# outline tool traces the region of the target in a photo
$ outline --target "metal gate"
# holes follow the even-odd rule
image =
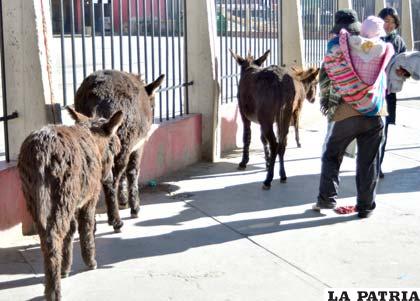
[[[334,22],[334,15],[338,8],[338,0],[326,0],[322,1],[314,0],[301,0],[303,36],[304,42],[304,55],[306,66],[320,66],[326,51],[327,42],[330,36],[330,30],[332,29]]]
[[[247,55],[249,51],[255,58],[261,56],[266,50],[270,49],[271,53],[265,64],[268,65],[274,64],[281,65],[281,23],[281,0],[216,0],[216,6],[217,28],[219,43],[219,70],[221,93],[221,104],[235,101],[237,97],[237,90],[239,79],[239,67],[231,56],[229,50],[231,49],[242,56]]]
[[[54,44],[62,52],[55,54],[54,58],[56,78],[61,78],[60,86],[63,92],[63,105],[70,104],[77,88],[83,79],[90,73],[99,69],[117,69],[142,74],[146,82],[150,82],[160,74],[165,73],[166,77],[163,87],[157,92],[154,116],[156,122],[172,119],[184,114],[188,114],[188,86],[192,84],[188,79],[186,70],[187,66],[185,30],[186,29],[185,0],[52,0],[51,4]]]
[[[361,22],[369,16],[374,15],[375,15],[375,0],[352,0],[352,5],[354,10],[358,13],[358,17],[360,21]]]

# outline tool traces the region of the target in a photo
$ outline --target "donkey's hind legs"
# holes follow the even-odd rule
[[[269,165],[265,181],[264,180],[262,188],[265,190],[269,190],[271,187],[271,183],[273,179],[274,173],[274,167],[277,154],[277,148],[278,146],[275,135],[273,131],[272,125],[269,123],[267,124],[261,124],[261,132],[262,134],[268,142],[269,144],[270,150]]]
[[[138,189],[138,181],[140,165],[140,160],[142,152],[142,148],[131,153],[125,174],[126,174],[128,182],[128,202],[130,206],[130,210],[131,218],[138,218],[138,213],[140,209],[140,201]]]
[[[251,121],[242,115],[243,127],[243,153],[242,160],[239,165],[238,168],[239,170],[243,170],[247,167],[246,166],[249,161],[249,148],[251,140]]]

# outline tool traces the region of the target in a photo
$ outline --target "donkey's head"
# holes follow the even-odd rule
[[[110,174],[114,158],[120,151],[121,147],[120,141],[116,133],[123,120],[123,111],[116,111],[109,119],[94,117],[90,118],[76,111],[70,107],[66,107],[69,114],[76,124],[86,127],[89,129],[101,155],[102,169],[103,180]]]
[[[298,80],[303,84],[305,91],[306,95],[306,99],[312,104],[315,100],[316,93],[317,89],[318,79],[318,75],[320,68],[316,68],[312,67],[306,70],[300,69],[302,68],[292,67],[292,71],[293,71],[296,78]]]
[[[254,58],[250,53],[244,58],[239,55],[235,53],[230,49],[228,50],[230,51],[232,56],[241,68],[241,72],[245,71],[246,70],[251,67],[261,67],[262,65],[268,57],[270,50],[267,50],[262,56],[257,59],[254,59]]]

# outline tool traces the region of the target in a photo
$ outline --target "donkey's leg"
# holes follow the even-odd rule
[[[238,169],[242,170],[246,168],[246,166],[249,161],[249,148],[251,140],[251,121],[246,118],[243,114],[241,114],[243,123],[243,153],[242,160],[239,165]]]
[[[293,123],[295,134],[295,140],[298,148],[301,148],[301,146],[299,134],[299,120],[300,110],[295,110],[293,113]]]
[[[122,173],[124,174],[121,177],[120,182],[118,188],[118,201],[119,207],[120,209],[124,209],[126,208],[128,203],[127,190],[127,180],[126,173]]]
[[[62,257],[61,278],[66,278],[69,274],[71,269],[73,253],[73,237],[75,232],[77,228],[77,222],[75,218],[74,217],[70,223],[70,227],[69,230],[66,235],[63,242]]]
[[[48,301],[53,300],[61,300],[61,271],[62,249],[62,241],[64,237],[64,233],[68,231],[68,226],[64,225],[67,224],[63,218],[62,223],[63,227],[59,229],[56,223],[53,222],[52,226],[47,228],[44,233],[40,234],[41,244],[41,248],[43,253],[44,261],[45,285],[45,296]],[[56,216],[55,219],[62,219]]]
[[[80,238],[80,244],[82,257],[84,262],[89,269],[96,269],[97,265],[95,258],[95,243],[94,239],[95,219],[95,211],[97,200],[90,200],[84,207],[80,209],[78,216],[78,230]]]
[[[276,138],[273,131],[272,124],[270,123],[265,124],[261,123],[261,132],[269,143],[270,150],[269,165],[265,181],[264,180],[262,189],[267,190],[271,188],[271,183],[273,179],[274,173],[274,169],[275,161],[277,153],[277,145]]]
[[[287,178],[284,166],[284,155],[287,143],[287,137],[289,129],[291,115],[291,111],[290,113],[283,111],[283,113],[279,116],[277,121],[278,133],[278,142],[279,140],[278,152],[280,164],[280,182],[285,183],[287,180]]]
[[[118,203],[117,196],[120,180],[122,176],[125,171],[129,157],[128,150],[122,150],[116,157],[114,160],[114,165],[112,171],[112,175],[108,176],[103,182],[103,185],[105,197],[105,201],[107,206],[108,224],[113,226],[115,232],[120,232],[121,227],[123,226],[123,222],[121,221],[118,209]]]
[[[266,169],[267,171],[269,167],[270,157],[270,153],[268,145],[268,142],[264,135],[263,136],[262,132],[260,138],[263,145],[264,152],[266,165]]]
[[[132,218],[138,218],[138,213],[140,209],[140,200],[138,188],[138,180],[140,169],[140,161],[143,148],[142,146],[141,148],[131,153],[129,161],[127,167],[126,173],[128,181],[128,197],[130,208],[131,208],[130,213]]]

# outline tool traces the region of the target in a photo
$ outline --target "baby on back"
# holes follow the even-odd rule
[[[356,35],[350,36],[348,41],[350,50],[350,55],[353,67],[360,79],[368,85],[372,85],[377,78],[381,68],[386,48],[386,43],[380,38],[386,35],[384,28],[384,22],[381,18],[374,16],[369,16],[362,23],[360,35]]]

